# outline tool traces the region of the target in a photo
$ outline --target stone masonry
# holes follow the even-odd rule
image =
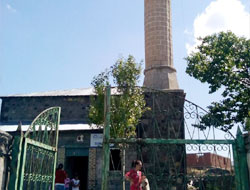
[[[65,147],[59,147],[58,149],[57,158],[57,162],[58,164],[61,163],[64,165],[65,165]]]
[[[150,138],[157,139],[161,138],[170,139],[184,139],[185,134],[184,127],[184,108],[185,94],[182,90],[179,89],[175,90],[155,91],[145,92],[145,98],[147,105],[152,109],[148,111],[143,115],[139,130],[140,130],[139,135],[142,138]],[[180,190],[185,189],[185,184],[183,180],[180,176],[180,174],[184,176],[186,173],[185,163],[186,157],[185,145],[167,144],[169,145],[152,145],[142,146],[142,158],[145,169],[147,172],[148,179],[151,183],[157,180],[157,190],[171,189]],[[169,181],[167,176],[174,176],[172,179],[176,178],[176,181]],[[177,172],[179,176],[175,176]]]
[[[13,137],[9,134],[3,131],[0,131],[0,189],[5,189],[6,187],[7,182],[8,178],[8,156],[9,148],[12,138]]]
[[[96,184],[96,148],[90,148],[89,151],[89,165],[88,180],[88,186],[89,190],[94,190],[96,187],[95,188]]]
[[[2,111],[0,117],[1,123],[9,123],[18,124],[19,121],[22,121],[22,123],[29,123],[33,121],[37,115],[46,109],[50,107],[56,106],[60,106],[62,110],[61,113],[61,123],[65,122],[70,123],[79,122],[83,123],[87,123],[87,110],[90,103],[89,96],[43,96],[39,97],[2,97]]]
[[[145,0],[145,10],[144,14],[145,22],[145,55],[146,65],[144,73],[145,75],[144,82],[143,86],[155,89],[179,89],[178,84],[176,76],[176,71],[173,65],[173,60],[172,37],[171,14],[171,0]]]

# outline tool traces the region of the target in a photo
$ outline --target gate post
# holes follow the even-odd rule
[[[244,141],[241,130],[238,127],[236,138],[236,146],[239,160],[239,167],[240,177],[242,188],[242,190],[247,190],[249,189],[248,176],[247,165],[247,161],[245,147]]]
[[[55,179],[56,175],[55,177],[56,170],[57,158],[58,150],[58,146],[59,130],[60,119],[61,113],[61,107],[58,107],[58,116],[56,126],[56,140],[55,144],[56,150],[54,153],[54,161],[53,170],[53,174],[54,174],[52,178],[52,185],[51,189],[54,190],[55,188]]]
[[[247,159],[248,167],[248,173],[249,181],[248,181],[250,184],[250,131],[248,131],[248,133],[244,136],[245,144],[246,155]]]
[[[21,127],[21,123],[19,123],[18,127],[18,131],[20,131],[20,135],[14,136],[12,148],[11,158],[10,169],[10,178],[8,186],[8,190],[15,190],[19,187],[20,179],[21,158],[22,154],[23,142],[24,136],[23,138],[23,133]]]
[[[102,190],[108,190],[108,177],[110,153],[109,147],[110,133],[110,101],[111,91],[110,86],[107,86],[105,91],[104,110],[104,119],[105,119],[103,135],[103,154],[102,173]]]
[[[236,139],[234,144],[232,144],[233,152],[234,164],[235,180],[236,189],[238,190],[242,190],[241,180],[240,173],[239,160],[239,156],[237,146],[237,144]]]
[[[16,190],[22,190],[23,188],[24,173],[25,169],[26,157],[27,143],[26,138],[23,138],[23,142],[21,154],[20,161],[20,168],[19,179],[20,181],[18,183],[18,189]]]

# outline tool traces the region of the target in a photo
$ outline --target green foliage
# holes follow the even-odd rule
[[[104,124],[104,99],[105,87],[111,84],[110,78],[113,78],[113,84],[118,87],[115,88],[117,92],[116,94],[111,96],[111,108],[110,119],[111,117],[110,126],[110,133],[112,137],[118,137],[122,138],[127,137],[131,137],[136,135],[136,127],[142,115],[146,110],[146,104],[143,93],[142,89],[136,86],[139,81],[139,77],[141,73],[141,65],[136,63],[133,56],[129,56],[126,60],[122,59],[118,60],[110,69],[103,72],[94,78],[91,84],[94,88],[97,96],[92,98],[89,113],[90,124],[91,123],[95,124],[101,128]]]
[[[220,102],[213,102],[209,107],[209,113],[203,117],[202,121],[206,126],[211,125],[226,130],[231,129],[236,123],[244,125],[245,120],[250,117],[249,111],[250,103],[249,94],[250,96],[250,40],[242,37],[238,37],[230,31],[228,32],[223,32],[198,39],[202,42],[197,48],[198,51],[193,53],[189,56],[186,59],[188,65],[186,71],[191,76],[203,82],[208,82],[210,91],[208,93],[213,93],[220,89],[224,90],[222,94],[223,98]],[[211,118],[215,118],[217,119],[212,121]]]
[[[247,119],[246,117],[245,126],[245,130],[250,131],[250,117],[248,117]],[[249,110],[249,112],[250,112],[250,111]],[[249,114],[250,116],[250,113]]]

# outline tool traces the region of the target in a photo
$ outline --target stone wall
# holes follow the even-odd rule
[[[158,138],[171,139],[185,139],[184,122],[184,107],[185,93],[181,90],[165,90],[167,91],[147,92],[145,93],[145,97],[147,104],[147,106],[151,108],[151,110],[144,114],[141,124],[141,129],[140,138],[153,138],[160,139]],[[143,159],[144,165],[148,174],[150,173],[149,181],[157,181],[157,186],[159,190],[165,189],[171,185],[163,177],[160,179],[155,176],[169,176],[174,174],[172,173],[184,174],[184,176],[186,172],[185,163],[186,158],[185,145],[177,145],[173,144],[171,145],[147,145],[142,148],[142,155],[141,159]],[[182,179],[177,179],[177,182],[170,188],[174,188],[177,190],[184,189],[184,183]]]
[[[91,190],[95,190],[96,188],[96,161],[97,149],[95,148],[90,148],[89,151],[89,161],[88,166],[89,164],[88,168],[89,172],[88,170],[88,189]]]
[[[9,147],[12,141],[12,136],[9,134],[5,132],[0,130],[0,188],[1,190],[5,190],[8,178],[8,159]]]
[[[78,122],[87,123],[87,110],[90,103],[90,96],[59,96],[55,97],[51,96],[52,97],[6,97],[2,99],[2,103],[1,116],[0,121],[3,123],[18,123],[19,121],[26,122],[30,122],[34,120],[36,116],[46,109],[50,107],[57,106],[61,106],[61,122]]]
[[[144,129],[145,133],[141,135],[143,139],[145,137],[148,138],[165,138],[170,139],[168,138],[174,139],[178,138],[183,139],[184,137],[184,125],[183,127],[184,118],[183,113],[185,97],[183,90],[167,90],[163,91],[149,91],[145,93],[146,106],[151,109],[144,114],[142,118],[142,125],[145,125]]]

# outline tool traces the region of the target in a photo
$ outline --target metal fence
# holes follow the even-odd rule
[[[212,126],[204,128],[201,124],[201,117],[207,112],[193,103],[187,100],[179,93],[168,91],[160,91],[144,89],[145,98],[148,105],[151,109],[144,114],[137,128],[137,136],[130,138],[115,138],[110,136],[110,103],[111,99],[110,88],[107,86],[105,100],[105,119],[103,149],[102,190],[115,189],[115,188],[122,189],[122,183],[124,180],[123,171],[110,171],[110,163],[113,164],[111,151],[111,147],[125,147],[126,155],[143,161],[143,170],[149,181],[151,190],[174,190],[199,189],[214,190],[218,189],[239,190],[248,190],[246,155],[244,151],[244,144],[241,132],[239,129],[235,138],[231,133],[215,128]]]

